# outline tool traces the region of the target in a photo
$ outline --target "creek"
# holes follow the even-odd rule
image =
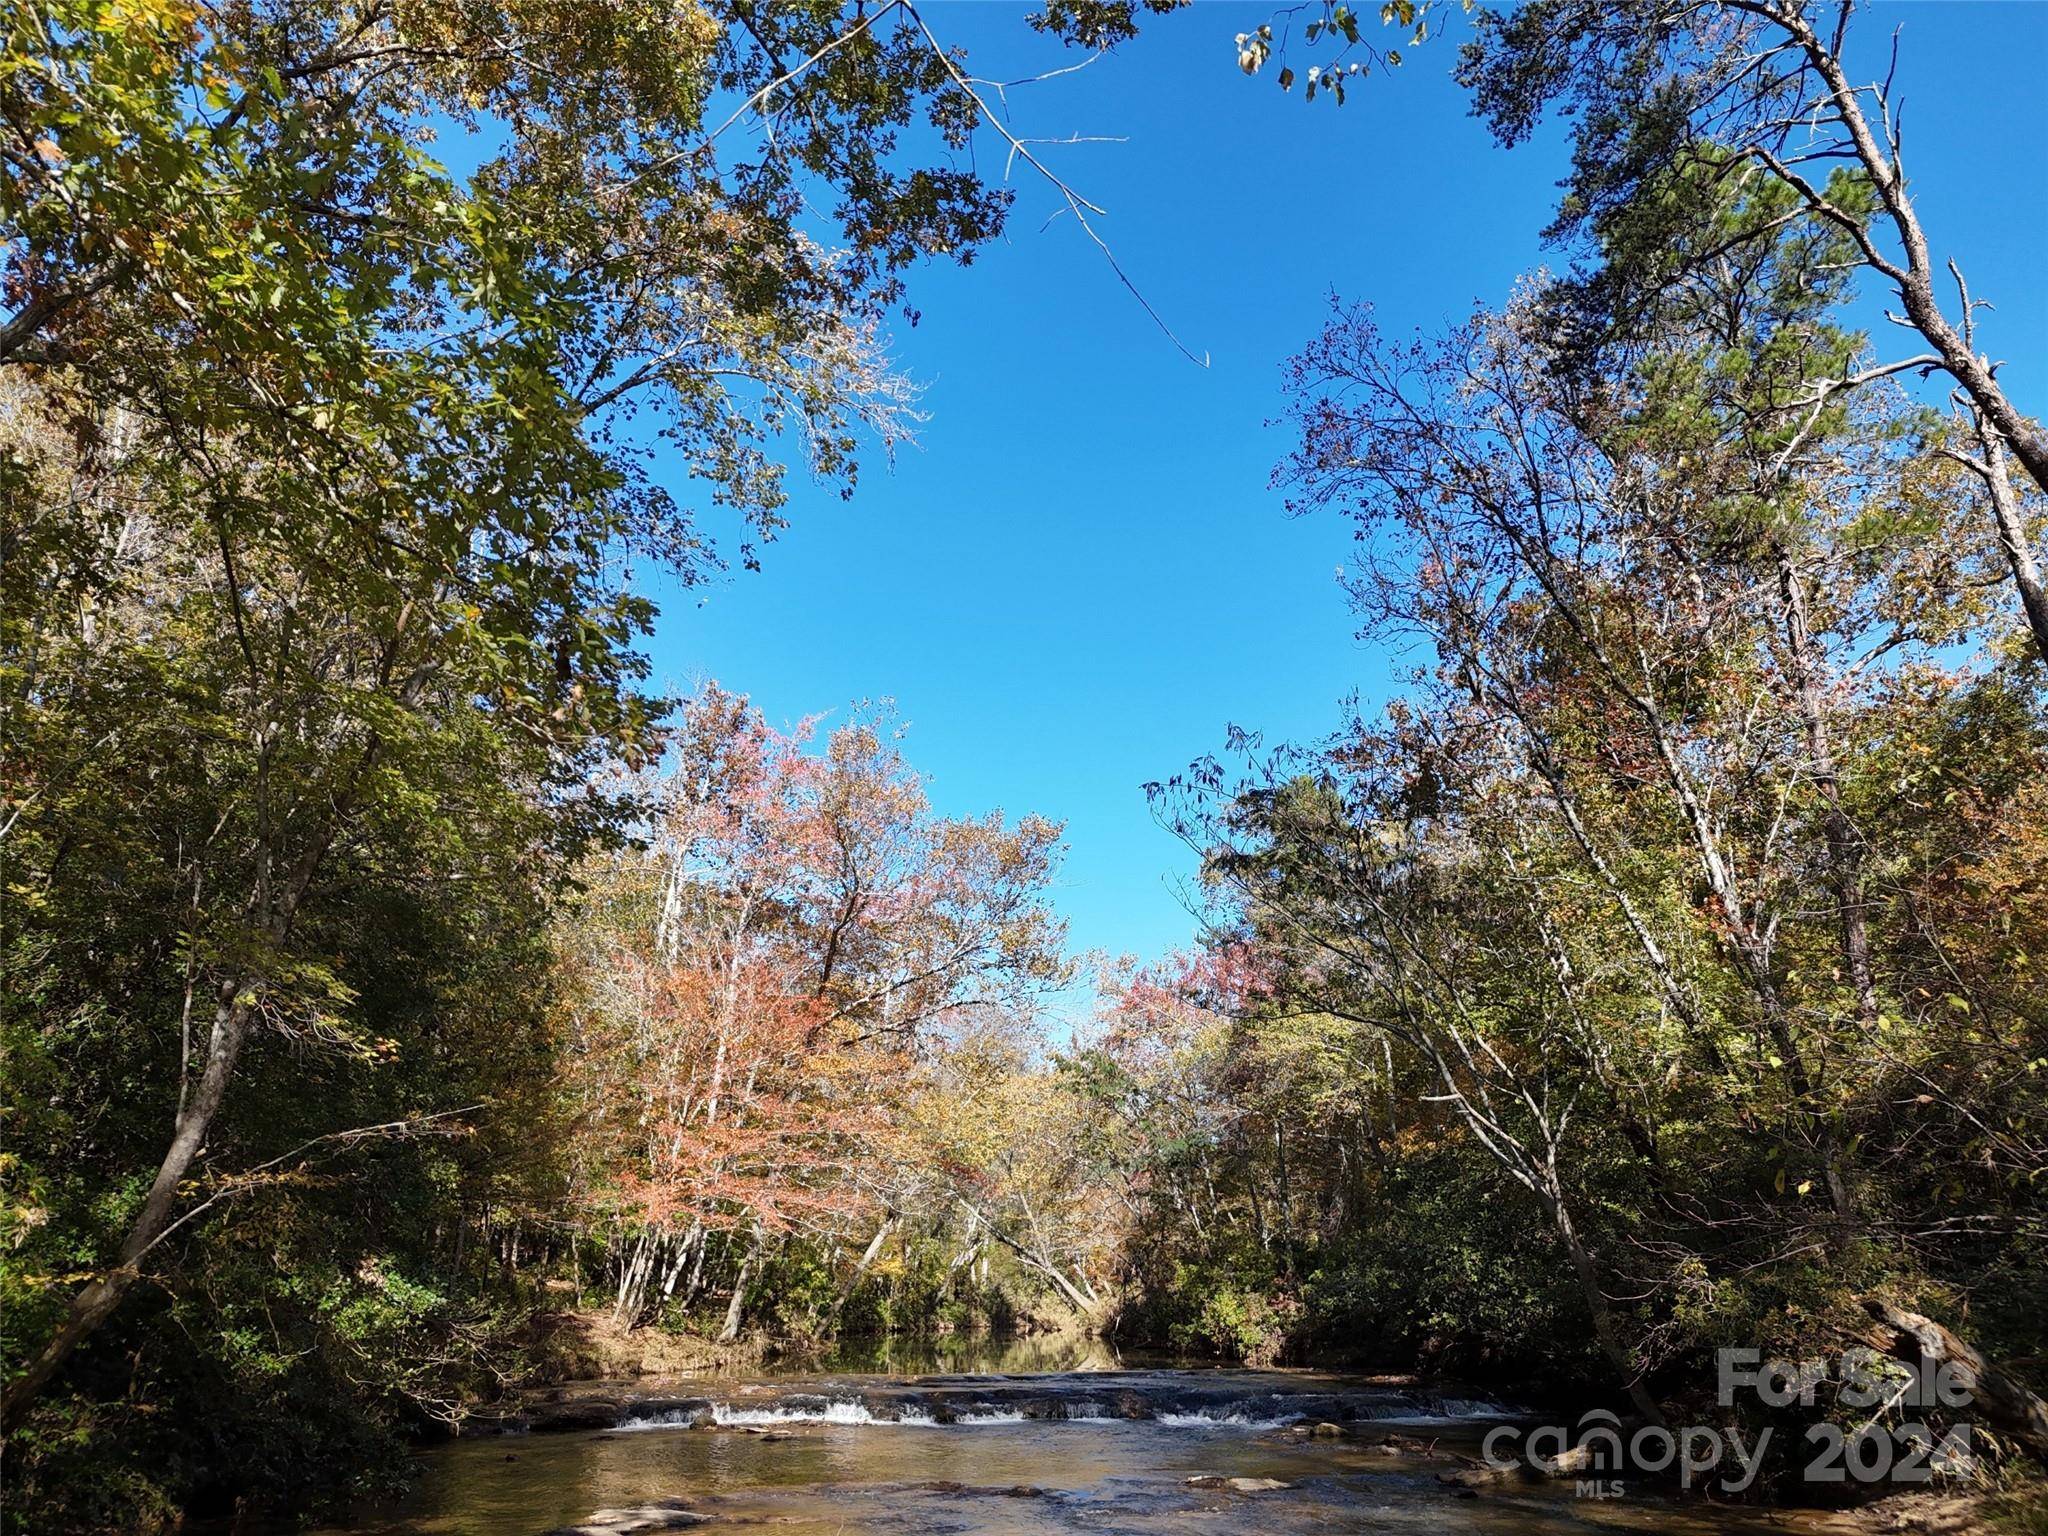
[[[768,1528],[792,1536],[976,1533],[1004,1536],[1369,1532],[1443,1536],[1581,1536],[1602,1530],[1660,1536],[1739,1536],[1801,1528],[1802,1516],[1669,1499],[1645,1490],[1617,1498],[1578,1498],[1570,1481],[1460,1485],[1488,1427],[1528,1411],[1493,1395],[1390,1378],[1311,1370],[1255,1371],[1119,1360],[1097,1344],[1023,1343],[932,1351],[896,1344],[778,1371],[573,1385],[535,1403],[507,1432],[469,1435],[423,1452],[419,1485],[401,1506],[369,1510],[326,1536],[501,1536]]]

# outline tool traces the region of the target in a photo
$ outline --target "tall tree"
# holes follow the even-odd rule
[[[1454,73],[1501,145],[1520,144],[1552,113],[1572,123],[1573,165],[1550,237],[1570,246],[1580,261],[1553,296],[1571,314],[1574,347],[1631,346],[1655,328],[1647,316],[1675,288],[1712,278],[1732,251],[1796,220],[1824,225],[1842,241],[1843,259],[1897,302],[1889,318],[1919,339],[1921,352],[1865,360],[1818,384],[1831,393],[1853,391],[1904,373],[1939,374],[1952,382],[1962,441],[1950,451],[1980,486],[1996,539],[2039,653],[2048,657],[2048,595],[2034,494],[2048,493],[2048,431],[2009,394],[1980,330],[1988,301],[1968,286],[1959,254],[1943,250],[1922,219],[1905,166],[1901,117],[1892,89],[1897,49],[1883,78],[1865,79],[1848,57],[1855,0],[1536,1],[1509,7],[1401,0],[1379,7],[1379,22],[1403,47],[1379,47],[1358,8],[1329,0],[1305,18],[1292,9],[1236,41],[1240,67],[1256,74],[1277,54],[1283,90],[1299,77],[1288,53],[1297,47],[1319,61],[1304,68],[1308,94],[1343,103],[1345,83],[1402,64],[1403,56],[1470,16]],[[1746,210],[1746,227],[1729,226],[1730,207]],[[1123,6],[1125,23],[1135,26],[1136,6]]]
[[[1979,689],[1996,698],[2025,681],[1956,669],[1952,653],[1982,633],[1981,579],[1951,533],[1962,510],[1938,425],[1902,398],[1837,390],[1861,343],[1831,321],[1842,294],[1841,233],[1771,189],[1791,218],[1723,203],[1720,272],[1665,291],[1633,346],[1583,354],[1546,285],[1436,342],[1391,343],[1363,311],[1341,307],[1292,371],[1299,444],[1277,473],[1297,510],[1336,510],[1356,520],[1362,555],[1350,585],[1368,633],[1420,643],[1432,660],[1382,726],[1359,722],[1325,754],[1285,755],[1239,779],[1207,763],[1162,792],[1170,823],[1200,850],[1248,938],[1272,956],[1283,1002],[1397,1042],[1501,1169],[1535,1196],[1567,1257],[1604,1352],[1640,1395],[1646,1360],[1608,1297],[1617,1252],[1663,1255],[1638,1295],[1678,1295],[1687,1267],[1847,1256],[1900,1192],[1865,1169],[1902,1063],[1930,1046],[1901,1024],[1923,979],[1894,883],[1920,834],[1874,801],[1864,765]],[[1690,1146],[1684,1098],[1705,1086],[1743,1108],[1739,1135]],[[1586,1122],[1616,1130],[1644,1204],[1604,1183],[1618,1174]],[[2033,1029],[2024,1009],[1994,1026],[2014,1043]],[[1719,1194],[1691,1185],[1702,1167],[1725,1169]],[[2031,755],[2031,726],[1994,751]]]
[[[11,879],[32,894],[14,936],[50,960],[75,1005],[111,1008],[157,1075],[166,1133],[143,1184],[81,1266],[93,1274],[6,1387],[10,1420],[119,1303],[157,1252],[208,1149],[221,1167],[247,1044],[350,1015],[336,935],[319,916],[344,895],[352,857],[460,827],[479,768],[536,814],[522,837],[474,848],[506,880],[544,886],[567,852],[619,823],[617,796],[590,787],[593,767],[649,750],[635,644],[653,612],[622,580],[636,563],[699,577],[715,564],[710,528],[648,474],[650,446],[687,467],[690,489],[742,521],[744,558],[780,523],[787,446],[849,490],[861,434],[895,435],[905,397],[878,360],[876,329],[918,257],[968,256],[999,229],[1008,195],[947,161],[980,119],[977,97],[913,11],[707,6],[194,6],[62,0],[9,11],[0,57],[6,451],[7,827]],[[161,904],[152,975],[109,995],[73,942],[77,903],[146,887]]]

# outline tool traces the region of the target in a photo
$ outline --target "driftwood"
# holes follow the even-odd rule
[[[1879,1326],[1871,1344],[1906,1363],[1949,1367],[1956,1385],[1970,1394],[1973,1411],[1982,1422],[2026,1447],[2033,1454],[2048,1460],[2048,1405],[2019,1379],[1989,1360],[1938,1322],[1874,1297],[1865,1297],[1861,1305]]]

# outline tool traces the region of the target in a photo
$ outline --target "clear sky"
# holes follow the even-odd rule
[[[1153,956],[1195,933],[1175,890],[1192,860],[1149,816],[1141,786],[1218,747],[1232,721],[1284,740],[1325,735],[1349,691],[1385,698],[1406,662],[1357,641],[1333,575],[1348,556],[1346,527],[1334,520],[1289,521],[1265,481],[1281,451],[1279,363],[1313,333],[1331,291],[1373,301],[1389,331],[1434,327],[1507,294],[1516,275],[1536,265],[1564,158],[1556,131],[1513,154],[1494,148],[1447,77],[1451,47],[1425,45],[1398,74],[1356,88],[1340,112],[1236,72],[1231,40],[1272,8],[1198,2],[1083,71],[1009,94],[1020,135],[1122,135],[1127,141],[1046,150],[1059,172],[1111,214],[1098,225],[1147,297],[1210,368],[1190,365],[1153,326],[1068,218],[1053,220],[1058,195],[1020,172],[1010,235],[964,270],[938,265],[911,275],[921,325],[897,328],[895,357],[923,389],[930,420],[892,468],[872,461],[852,503],[803,486],[761,572],[663,600],[653,661],[661,681],[715,677],[783,722],[862,699],[894,698],[911,727],[905,748],[947,813],[1037,811],[1065,821],[1070,849],[1057,897],[1077,947]],[[1977,293],[1998,305],[1985,331],[2022,406],[2048,413],[2048,5],[2036,0],[1886,0],[1858,18],[1865,72],[1876,72],[1897,26],[1907,165],[1938,255],[1956,255]],[[1026,28],[1023,5],[937,0],[927,18],[986,77],[1017,80],[1075,60]],[[991,136],[978,146],[982,167],[1000,176],[1003,146]]]

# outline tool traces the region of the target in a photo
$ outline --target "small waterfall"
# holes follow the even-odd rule
[[[1205,1373],[1153,1372],[1126,1376],[1094,1375],[1087,1380],[1019,1377],[968,1384],[956,1380],[893,1383],[850,1393],[828,1381],[806,1390],[756,1395],[749,1400],[673,1399],[623,1405],[617,1429],[644,1430],[702,1427],[758,1429],[801,1425],[930,1428],[1042,1423],[1098,1426],[1144,1422],[1171,1429],[1269,1431],[1322,1422],[1404,1425],[1456,1425],[1516,1418],[1520,1411],[1497,1400],[1377,1387],[1348,1389],[1318,1384],[1297,1389],[1267,1380],[1227,1383]]]

